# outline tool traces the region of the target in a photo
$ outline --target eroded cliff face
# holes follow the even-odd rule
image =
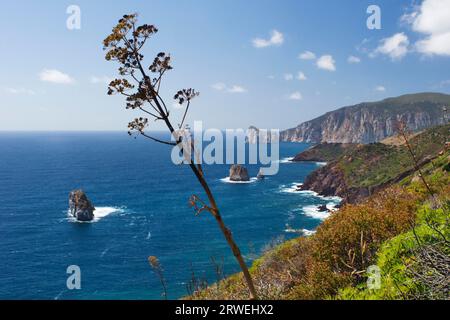
[[[340,109],[326,114],[318,118],[301,124],[295,128],[282,131],[279,138],[283,141],[317,143],[325,142],[332,143],[371,143],[380,141],[395,134],[395,125],[398,120],[403,120],[411,131],[418,131],[445,123],[444,107],[450,105],[450,95],[428,93],[422,94],[408,95],[384,100],[379,102],[365,103]]]

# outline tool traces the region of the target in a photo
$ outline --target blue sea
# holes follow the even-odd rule
[[[71,133],[67,132],[30,132],[26,133],[0,133],[0,299],[162,299],[162,290],[159,279],[148,264],[148,256],[157,256],[163,268],[169,299],[177,299],[187,294],[187,285],[193,271],[197,278],[213,283],[217,277],[211,257],[222,264],[226,276],[238,272],[239,268],[213,218],[205,212],[197,217],[187,201],[192,194],[203,195],[190,169],[184,165],[174,165],[170,158],[171,147],[140,138],[130,138],[126,133],[108,132]],[[213,165],[203,167],[225,221],[249,264],[273,243],[299,236],[299,231],[310,235],[328,214],[317,212],[316,205],[337,203],[338,199],[320,197],[311,192],[295,192],[295,186],[302,182],[308,174],[322,164],[312,163],[290,163],[287,159],[307,148],[308,144],[280,143],[280,172],[264,180],[243,184],[226,183],[229,165]],[[82,188],[97,208],[95,221],[91,223],[79,223],[68,217],[68,195],[71,190]],[[66,271],[71,264],[81,268],[81,290],[69,290],[66,285],[68,275]],[[252,178],[257,175],[260,166],[250,164],[248,168]]]

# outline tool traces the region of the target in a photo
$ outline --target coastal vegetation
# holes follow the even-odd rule
[[[274,248],[255,261],[250,270],[260,297],[267,299],[447,299],[449,295],[450,259],[450,179],[449,174],[450,152],[447,142],[450,125],[430,129],[410,140],[418,158],[430,157],[429,161],[420,163],[420,170],[433,192],[432,196],[415,169],[394,183],[388,185],[354,204],[347,203],[327,219],[312,236],[293,239]],[[242,276],[238,273],[188,297],[190,299],[243,299],[248,294]],[[363,147],[359,157],[377,157],[379,171],[385,165],[389,174],[395,176],[399,167],[393,162],[401,159],[406,167],[414,167],[414,162],[402,147],[387,150],[385,145],[376,144]],[[379,270],[380,282],[378,287],[372,288],[367,284],[371,279],[370,266]],[[377,176],[367,171],[367,178],[357,177],[357,181],[368,186],[379,183]],[[352,169],[361,173],[372,169],[358,160],[364,171],[352,163]]]

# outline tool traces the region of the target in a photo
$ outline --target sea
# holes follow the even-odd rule
[[[211,284],[225,276],[239,272],[239,267],[213,217],[205,211],[197,216],[188,201],[193,194],[206,199],[188,165],[175,165],[171,160],[171,146],[155,143],[142,137],[136,139],[123,132],[1,132],[0,138],[0,299],[166,299],[160,279],[149,264],[148,256],[156,256],[160,263],[168,299],[179,299],[192,291],[192,281]],[[310,236],[330,213],[318,211],[317,206],[324,204],[331,208],[341,200],[335,197],[322,197],[311,191],[295,191],[307,175],[324,164],[312,162],[294,163],[289,160],[298,153],[308,148],[308,144],[282,142],[280,146],[279,173],[261,180],[255,179],[261,165],[247,165],[252,180],[247,183],[232,183],[227,179],[230,164],[204,165],[204,171],[222,214],[243,254],[248,265],[276,244],[300,236]],[[80,223],[68,215],[68,193],[75,189],[83,189],[96,207],[94,222]],[[71,266],[78,267],[77,279],[80,288],[71,286],[73,273]]]

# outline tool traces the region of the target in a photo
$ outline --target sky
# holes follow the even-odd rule
[[[218,0],[76,1],[17,1],[2,1],[0,15],[0,31],[2,42],[0,53],[0,131],[127,130],[127,123],[139,114],[126,109],[123,97],[107,95],[107,83],[117,75],[117,64],[105,61],[102,41],[123,14],[137,12],[141,23],[154,24],[160,31],[147,43],[143,52],[148,66],[159,51],[170,53],[174,68],[164,80],[161,92],[171,107],[175,123],[183,111],[172,106],[174,92],[180,89],[194,87],[201,95],[193,101],[187,122],[202,121],[205,128],[246,128],[251,125],[268,129],[287,129],[340,107],[410,93],[427,91],[450,93],[450,0],[401,1],[397,0],[350,0],[346,1],[320,0]],[[80,9],[80,28],[67,28],[67,20],[72,17],[71,4]],[[164,129],[161,123],[151,123],[150,130]],[[379,10],[372,11],[370,5],[376,5]]]

